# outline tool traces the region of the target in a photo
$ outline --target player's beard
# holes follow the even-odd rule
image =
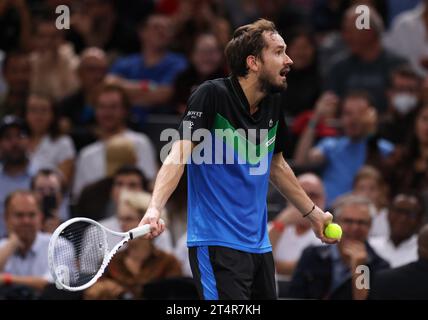
[[[262,93],[263,92],[267,94],[273,94],[283,92],[287,87],[287,81],[280,85],[276,84],[275,84],[271,76],[266,72],[262,72],[259,77],[259,82]]]

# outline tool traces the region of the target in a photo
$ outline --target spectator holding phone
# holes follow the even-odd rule
[[[67,206],[68,200],[65,196],[64,183],[63,178],[60,172],[50,169],[40,169],[32,179],[31,184],[31,188],[37,199],[43,215],[42,232],[53,233],[62,221],[69,219]]]

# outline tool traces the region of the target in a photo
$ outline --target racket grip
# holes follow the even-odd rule
[[[135,238],[141,237],[150,232],[150,225],[148,224],[132,229],[129,232],[129,236],[131,240]]]

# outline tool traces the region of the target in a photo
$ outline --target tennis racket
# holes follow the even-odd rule
[[[54,232],[51,237],[48,249],[48,261],[50,272],[58,288],[70,291],[78,291],[86,289],[94,284],[103,273],[112,258],[123,245],[130,240],[140,237],[150,232],[150,225],[148,224],[133,229],[127,232],[116,232],[109,229],[94,220],[86,218],[73,218],[61,224]],[[109,239],[113,236],[118,239],[113,245]]]

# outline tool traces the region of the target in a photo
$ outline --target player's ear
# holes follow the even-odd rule
[[[260,67],[260,63],[259,59],[255,56],[253,55],[249,55],[248,57],[247,55],[246,62],[249,69],[250,70],[254,72],[258,72]]]

